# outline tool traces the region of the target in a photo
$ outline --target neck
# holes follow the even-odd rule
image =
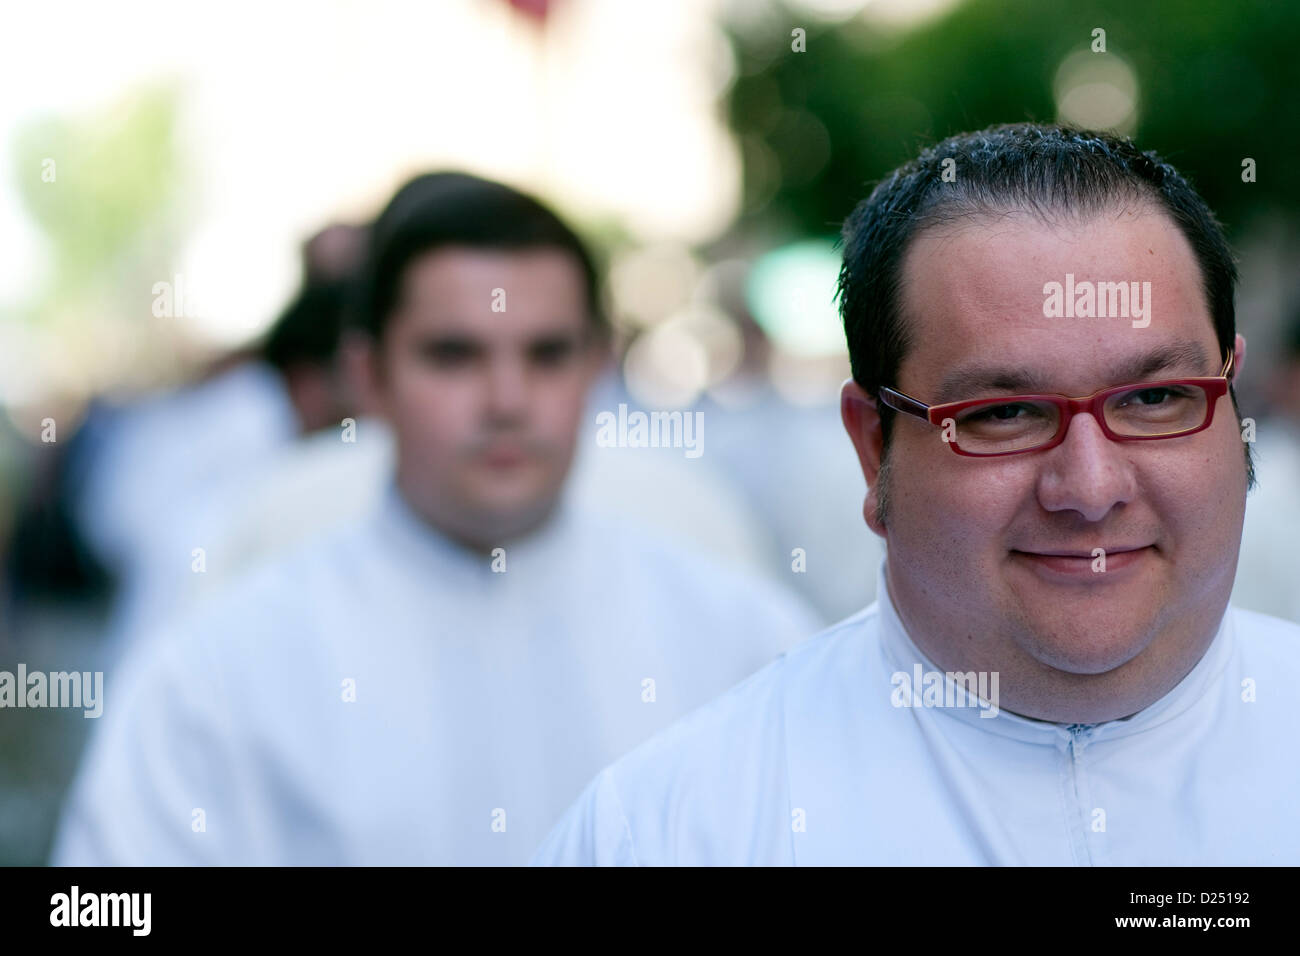
[[[398,482],[397,491],[410,514],[427,528],[466,550],[489,558],[497,549],[513,547],[535,539],[552,524],[560,509],[559,499],[550,501],[525,513],[499,514],[471,514],[464,509],[445,509],[418,505],[416,499]]]

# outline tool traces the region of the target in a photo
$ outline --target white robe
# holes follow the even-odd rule
[[[433,532],[391,487],[373,517],[277,559],[194,613],[186,625],[136,645],[115,686],[104,686],[104,714],[69,798],[52,857],[56,864],[523,864],[593,773],[678,717],[722,692],[815,629],[811,612],[774,584],[747,577],[652,538],[566,507],[542,532],[504,548],[505,572],[493,572],[491,558],[464,550]]]
[[[87,485],[76,506],[78,518],[93,552],[120,578],[105,636],[110,659],[119,655],[140,632],[157,626],[180,607],[196,580],[195,567],[205,565],[235,506],[298,433],[296,415],[281,376],[262,362],[244,362],[211,379],[149,399],[124,409],[102,440],[105,445],[89,464]]]
[[[907,636],[888,595],[882,563],[876,604],[796,647],[737,687],[613,764],[594,779],[533,857],[534,864],[663,865],[1218,865],[1300,863],[1300,756],[1300,626],[1230,606],[1209,650],[1187,677],[1163,698],[1129,718],[1089,726],[1052,724],[976,707],[896,707],[894,674],[936,670]]]

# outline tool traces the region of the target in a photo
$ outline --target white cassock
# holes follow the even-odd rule
[[[592,775],[620,755],[753,672],[815,629],[811,612],[772,582],[746,576],[567,504],[541,532],[506,547],[496,559],[462,549],[431,530],[391,487],[372,516],[269,563],[187,617],[189,623],[141,643],[122,664],[120,682],[104,688],[104,712],[67,803],[51,861],[57,864],[523,864]]]
[[[876,604],[794,648],[740,685],[599,773],[532,858],[535,864],[662,865],[1294,865],[1300,863],[1300,757],[1300,626],[1230,606],[1210,649],[1182,682],[1160,700],[1129,718],[1092,725],[1065,725],[1032,720],[984,707],[896,707],[917,673],[937,670],[909,639],[890,601],[881,564]]]
[[[109,655],[116,657],[140,632],[158,624],[179,607],[194,582],[197,561],[218,545],[233,509],[298,432],[297,417],[280,375],[264,363],[250,360],[207,380],[126,407],[104,438],[104,447],[90,464],[87,486],[76,506],[80,524],[94,553],[120,579],[106,631]]]

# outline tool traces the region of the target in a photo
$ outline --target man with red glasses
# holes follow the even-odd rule
[[[951,137],[889,175],[845,222],[840,294],[853,374],[842,394],[842,417],[868,483],[865,521],[888,542],[875,604],[792,651],[599,774],[534,856],[537,863],[1099,865],[1300,864],[1299,761],[1300,627],[1229,606],[1253,466],[1230,385],[1245,363],[1245,340],[1235,332],[1232,255],[1210,210],[1172,166],[1111,135],[1021,123]],[[1145,292],[1144,321],[1127,322],[1099,308],[1091,290],[1121,283]],[[1044,307],[1063,275],[1084,293],[1068,311]]]

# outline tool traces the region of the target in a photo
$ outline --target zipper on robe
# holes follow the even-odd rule
[[[1083,805],[1083,796],[1080,790],[1081,761],[1082,753],[1096,725],[1075,723],[1065,727],[1069,734],[1070,766],[1070,779],[1074,808],[1078,827],[1076,845],[1076,851],[1081,852],[1082,859],[1078,861],[1085,865],[1093,865],[1092,855],[1087,835],[1092,811]]]

